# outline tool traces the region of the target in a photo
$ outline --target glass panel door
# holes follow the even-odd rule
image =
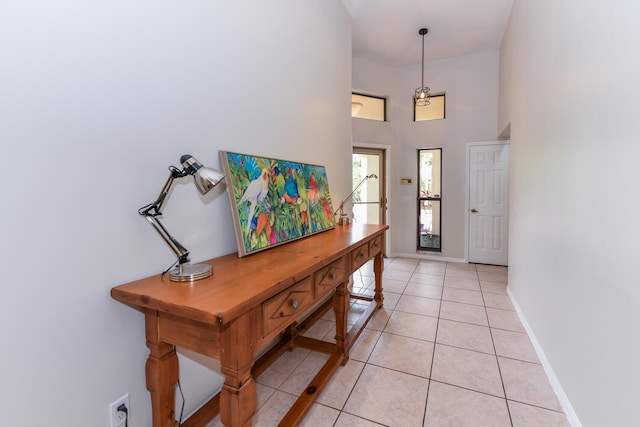
[[[418,250],[423,250],[441,252],[441,205],[442,200],[441,187],[441,148],[435,149],[426,149],[418,150],[419,181],[418,196]]]
[[[384,203],[383,190],[384,192],[383,164],[384,150],[369,149],[363,148],[354,148],[353,153],[352,188],[356,189],[353,195],[353,221],[358,223],[367,224],[384,224]],[[368,176],[372,178],[365,179]]]

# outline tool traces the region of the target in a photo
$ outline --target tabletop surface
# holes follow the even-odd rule
[[[235,253],[202,262],[213,266],[213,273],[211,277],[193,282],[171,282],[168,274],[154,276],[114,287],[110,293],[114,299],[139,309],[146,308],[165,312],[210,324],[220,324],[228,321],[283,290],[359,246],[363,242],[388,229],[387,225],[353,224],[348,226],[337,226],[332,229],[241,258]]]

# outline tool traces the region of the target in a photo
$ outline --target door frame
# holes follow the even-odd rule
[[[465,253],[464,258],[465,262],[469,263],[469,232],[470,210],[469,200],[470,196],[470,155],[471,147],[476,146],[505,145],[510,145],[510,140],[491,140],[487,141],[482,141],[468,142],[466,145],[466,156],[465,179]],[[509,180],[511,175],[511,155],[509,161],[509,169],[510,173]],[[509,230],[508,226],[507,230]]]
[[[391,216],[391,203],[389,190],[390,186],[390,175],[391,153],[391,146],[386,144],[377,144],[353,141],[352,144],[351,153],[353,154],[354,149],[358,148],[379,150],[383,152],[383,179],[381,179],[383,187],[384,196],[386,199],[386,209],[382,216],[384,224],[390,224]],[[385,246],[383,249],[383,257],[390,253],[390,243],[391,237],[388,229],[385,233]]]

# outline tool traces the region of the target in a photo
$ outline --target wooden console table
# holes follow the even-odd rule
[[[175,390],[180,375],[175,345],[219,360],[225,383],[220,393],[182,424],[186,426],[203,426],[219,411],[224,426],[250,427],[256,407],[256,386],[254,378],[287,349],[299,346],[329,353],[330,357],[281,422],[281,426],[295,425],[301,420],[319,392],[340,364],[347,363],[351,346],[373,314],[383,304],[382,283],[384,233],[388,226],[376,225],[343,226],[242,258],[232,254],[206,261],[213,266],[213,276],[191,283],[170,282],[168,277],[158,275],[112,288],[111,294],[114,299],[145,313],[146,344],[150,352],[146,364],[146,384],[151,396],[153,427],[175,427]],[[347,288],[348,276],[374,257],[375,291],[373,298],[351,294]],[[318,318],[332,306],[336,317],[335,342],[330,343],[298,335],[299,331]],[[353,327],[348,331],[347,320],[351,298],[370,300],[368,308]],[[259,360],[254,360],[257,351],[276,342]]]

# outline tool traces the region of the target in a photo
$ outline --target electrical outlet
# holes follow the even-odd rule
[[[128,393],[123,396],[109,405],[110,419],[110,427],[124,427],[128,416],[130,417],[131,411],[129,400],[129,395]],[[122,411],[118,411],[118,407],[123,404],[127,407],[128,415]]]

